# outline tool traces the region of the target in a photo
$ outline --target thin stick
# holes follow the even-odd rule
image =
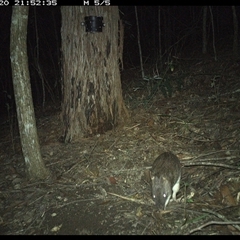
[[[218,163],[214,163],[200,162],[189,162],[185,164],[184,162],[183,165],[184,167],[191,166],[211,166],[222,167],[236,170],[240,170],[240,167],[234,166],[235,165],[230,165]]]
[[[229,160],[237,159],[240,157],[234,156],[228,156],[228,157],[210,158],[206,158],[198,160],[195,160],[199,158],[193,158],[190,160],[184,160],[184,162],[188,162],[188,161],[192,162],[197,161],[195,162],[199,161],[203,162],[208,161],[214,161]]]
[[[204,209],[201,211],[206,212],[212,214],[225,221],[228,222],[228,219],[224,216],[216,212],[212,211],[208,209]],[[234,227],[240,231],[240,227],[236,225],[237,226],[233,225]]]
[[[114,193],[108,192],[108,194],[115,196],[116,196],[125,200],[131,201],[134,202],[141,204],[147,205],[142,201],[131,198],[119,195]]]
[[[240,224],[240,222],[233,222],[231,221],[227,222],[211,221],[209,222],[208,222],[196,228],[191,230],[189,233],[190,234],[191,234],[197,231],[200,231],[201,229],[210,225],[233,225]]]
[[[219,151],[215,151],[202,154],[197,157],[193,158],[192,161],[194,159],[203,158],[203,157],[215,154],[225,152],[236,152],[236,150],[217,150]]]
[[[136,127],[140,125],[140,123],[137,124],[131,127],[126,127],[123,129],[129,130]]]

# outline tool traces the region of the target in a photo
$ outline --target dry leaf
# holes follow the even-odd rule
[[[56,232],[60,230],[62,226],[62,224],[61,224],[57,226],[56,226],[51,229],[51,232]]]
[[[220,188],[220,192],[222,196],[223,200],[222,198],[222,202],[228,205],[229,206],[236,206],[236,202],[232,195],[228,186],[226,185],[222,185]]]
[[[108,177],[107,180],[110,185],[115,185],[117,182],[115,178],[113,177]]]

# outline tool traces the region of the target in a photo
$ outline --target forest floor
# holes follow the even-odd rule
[[[140,235],[175,234],[213,235],[220,234],[240,235],[240,174],[240,63],[224,56],[216,62],[210,58],[201,59],[177,60],[174,72],[164,74],[163,80],[149,77],[148,81],[141,79],[140,69],[134,68],[122,71],[123,96],[131,118],[123,124],[104,134],[66,144],[61,142],[62,127],[59,107],[49,106],[43,110],[36,110],[36,119],[42,155],[46,165],[56,177],[55,181],[31,183],[26,180],[16,117],[10,117],[0,123],[0,159],[1,163],[0,176],[0,234],[82,234],[86,235],[97,234],[136,234]],[[178,202],[170,202],[165,211],[158,211],[151,198],[151,186],[149,182],[149,168],[156,157],[164,151],[171,151],[178,156],[183,166],[180,190],[177,195]],[[149,65],[149,76],[154,72]]]

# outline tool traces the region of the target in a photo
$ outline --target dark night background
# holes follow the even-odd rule
[[[60,81],[61,77],[61,53],[60,49],[61,45],[61,37],[60,33],[61,25],[61,19],[60,6],[56,7],[30,7],[28,33],[28,48],[29,66],[33,95],[34,105],[42,107],[43,103],[43,97],[42,86],[44,85],[46,94],[45,98],[46,104],[59,104],[61,99],[61,85]],[[191,6],[163,6],[161,9],[161,43],[163,59],[168,57],[169,55],[190,58],[197,53],[201,54],[202,42],[202,21],[203,7]],[[2,7],[0,10],[0,34],[1,38],[0,53],[0,112],[1,116],[5,115],[10,112],[15,112],[14,107],[14,96],[13,92],[9,51],[10,39],[11,7]],[[158,6],[137,6],[138,13],[142,51],[144,64],[155,64],[159,56],[158,11]],[[119,6],[120,13],[124,23],[124,69],[139,66],[139,56],[136,19],[135,14],[135,10],[133,6]],[[214,20],[216,46],[217,50],[225,48],[231,50],[232,45],[233,27],[232,10],[231,6],[214,6],[212,9]],[[209,10],[208,13],[208,44],[209,54],[213,56],[212,43],[212,31]],[[39,63],[36,58],[37,50],[37,39],[36,34],[38,34],[39,54]],[[43,78],[40,77],[40,73],[37,69],[38,63],[43,74]],[[239,16],[240,7],[237,7],[237,15]]]

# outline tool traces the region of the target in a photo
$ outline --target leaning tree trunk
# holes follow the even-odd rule
[[[70,142],[80,137],[85,137],[104,132],[111,129],[119,123],[126,111],[123,102],[121,86],[119,65],[122,61],[123,36],[122,26],[119,17],[118,7],[99,6],[95,7],[89,6],[65,6],[61,7],[62,19],[62,27],[61,31],[62,37],[62,45],[63,75],[62,84],[63,88],[62,113],[62,118],[64,126],[64,133],[63,137],[65,142]],[[84,21],[85,16],[102,16],[105,26],[101,32],[91,33],[85,31],[85,26],[80,24]]]
[[[16,105],[20,136],[24,160],[25,160],[26,170],[28,176],[30,180],[35,181],[45,179],[50,175],[49,171],[45,167],[44,163],[41,156],[39,142],[37,134],[32,97],[28,65],[27,46],[27,31],[28,15],[29,7],[20,6],[22,7],[13,7],[12,16],[11,28],[10,45],[10,52],[12,73],[14,92]]]

